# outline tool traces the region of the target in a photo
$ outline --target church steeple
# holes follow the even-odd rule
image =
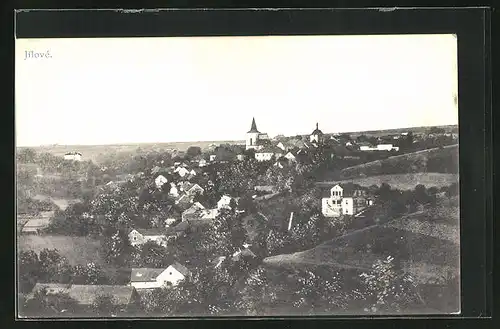
[[[254,117],[252,120],[251,128],[249,132],[248,130],[248,133],[259,133],[259,131],[257,129],[255,119]]]

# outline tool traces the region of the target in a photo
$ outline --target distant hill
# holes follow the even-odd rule
[[[108,153],[134,153],[139,148],[144,151],[149,152],[174,149],[181,151],[186,151],[191,146],[198,146],[203,149],[207,149],[209,145],[214,144],[218,145],[227,143],[232,144],[244,144],[244,141],[197,141],[195,142],[182,142],[160,143],[148,143],[104,145],[55,145],[31,147],[17,147],[18,150],[25,148],[30,148],[38,152],[46,152],[58,156],[63,156],[66,152],[76,151],[82,153],[84,160],[91,160],[96,162],[100,155]]]
[[[374,161],[343,169],[340,173],[340,179],[348,179],[362,177],[391,174],[402,174],[428,172],[440,172],[439,169],[448,169],[450,174],[458,170],[458,144],[446,146],[441,149],[437,148],[429,149],[390,157],[386,159]],[[432,167],[444,167],[436,170]]]

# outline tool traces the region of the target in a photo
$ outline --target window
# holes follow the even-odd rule
[[[137,239],[136,235],[135,237],[134,235],[133,240],[136,241]]]
[[[169,275],[172,275],[172,272],[169,272]]]

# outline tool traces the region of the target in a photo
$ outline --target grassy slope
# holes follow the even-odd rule
[[[411,173],[407,174],[379,175],[376,176],[364,177],[327,182],[320,182],[316,184],[321,187],[329,187],[336,183],[344,183],[351,182],[358,185],[368,187],[372,185],[376,185],[380,186],[383,182],[389,184],[391,187],[402,190],[414,189],[416,185],[421,184],[425,185],[427,187],[431,187],[433,186],[439,188],[444,186],[448,186],[453,183],[458,181],[458,175],[454,174],[436,173]]]
[[[442,150],[437,148],[431,149],[395,156],[382,160],[374,161],[351,167],[346,168],[341,171],[341,175],[343,179],[348,179],[368,176],[383,175],[382,168],[382,164],[400,165],[408,164],[415,167],[415,172],[423,172],[422,168],[425,167],[427,160],[435,155],[442,155],[444,151],[450,154],[454,154],[458,152],[458,145],[451,145],[443,148]]]
[[[306,251],[285,255],[272,256],[265,259],[265,263],[276,265],[330,265],[338,268],[368,270],[375,260],[385,258],[390,255],[407,271],[414,274],[420,282],[426,282],[430,279],[438,279],[449,271],[457,273],[459,265],[459,246],[458,213],[454,211],[455,203],[444,203],[434,209],[412,214],[383,225],[377,225],[358,230],[325,243]]]

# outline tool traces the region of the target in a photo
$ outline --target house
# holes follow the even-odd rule
[[[138,290],[143,289],[153,289],[165,287],[177,286],[181,281],[186,279],[190,275],[190,271],[184,266],[177,262],[175,262],[166,268],[132,268],[130,280],[130,286],[131,286]]]
[[[197,173],[193,168],[189,173],[190,175],[195,176],[197,175]]]
[[[289,161],[291,162],[295,162],[297,161],[296,156],[296,154],[294,152],[290,151],[287,153],[286,153],[284,157]]]
[[[258,161],[268,161],[272,159],[273,157],[278,158],[282,156],[283,155],[283,151],[279,148],[277,147],[267,146],[255,152],[255,159]]]
[[[328,195],[322,198],[322,212],[325,217],[338,217],[344,215],[354,215],[365,208],[373,204],[373,201],[367,197],[366,192],[356,189],[349,189],[345,188],[339,184],[337,184],[328,191]]]
[[[238,161],[243,161],[245,159],[245,155],[243,154],[239,154],[236,156]]]
[[[205,208],[203,205],[198,202],[196,202],[189,208],[185,210],[182,214],[182,219],[183,221],[187,220],[190,216],[195,214],[201,210],[204,210]],[[197,219],[197,216],[196,217]]]
[[[223,195],[219,201],[217,203],[217,208],[220,209],[231,209],[230,202],[231,204],[232,197],[227,195]]]
[[[144,244],[147,242],[151,241],[155,242],[160,245],[166,247],[167,245],[168,232],[164,228],[142,229],[138,228],[132,230],[128,235],[131,246],[136,246]]]
[[[191,205],[193,202],[193,196],[187,194],[183,194],[175,200],[175,203],[180,210],[181,208],[181,211],[187,210]]]
[[[209,156],[209,160],[212,162],[215,161],[217,156],[214,154],[213,154]]]
[[[322,131],[319,129],[319,125],[320,124],[316,123],[316,128],[311,134],[309,139],[310,143],[322,144],[320,143],[322,143],[324,139],[324,135]]]
[[[92,306],[98,297],[103,296],[112,296],[115,305],[119,307],[118,312],[123,313],[129,312],[132,310],[137,310],[140,305],[140,298],[136,290],[133,286],[110,285],[79,285],[55,283],[37,283],[27,297],[28,300],[33,298],[36,294],[45,291],[47,297],[53,296],[59,294],[66,294],[71,298],[76,301],[78,310],[94,315],[96,313],[92,310]]]
[[[233,253],[232,258],[233,261],[238,261],[246,259],[252,259],[257,257],[248,247],[243,247],[243,249],[240,249]]]
[[[69,152],[65,154],[64,155],[64,160],[78,161],[82,161],[82,154],[78,152]]]
[[[174,182],[170,183],[171,189],[170,187],[169,195],[176,197],[180,196],[179,195],[179,192],[177,187]]]
[[[174,171],[174,173],[177,173],[180,177],[184,177],[189,174],[190,174],[190,170],[189,170],[184,167],[181,166],[177,167]]]
[[[208,160],[202,159],[198,162],[199,167],[203,167],[207,166],[208,162],[206,161]]]
[[[50,218],[45,218],[41,217],[43,218],[33,218],[27,221],[22,228],[21,233],[26,234],[38,234],[44,229],[48,227],[50,223]]]
[[[183,183],[179,183],[179,190],[189,195],[194,196],[198,194],[202,194],[204,193],[204,189],[200,186],[198,184],[194,184],[189,182],[181,182]]]
[[[173,217],[170,217],[166,219],[165,222],[165,226],[168,227],[169,227],[173,224],[178,221],[178,219]]]
[[[155,180],[155,184],[158,189],[162,188],[162,186],[168,182],[168,179],[163,176],[164,175],[159,175]]]

